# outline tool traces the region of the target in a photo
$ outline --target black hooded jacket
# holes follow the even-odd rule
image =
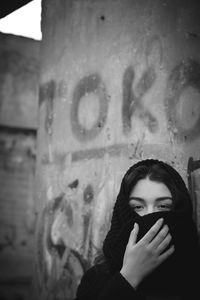
[[[104,261],[95,265],[85,273],[78,288],[76,300],[102,300],[113,299],[117,300],[121,299],[132,300],[167,300],[200,299],[200,293],[198,285],[200,269],[200,254],[197,230],[192,218],[192,203],[187,189],[183,180],[177,171],[167,164],[157,160],[151,160],[142,161],[132,166],[126,173],[122,181],[119,193],[114,208],[110,229],[104,241],[103,246]],[[135,290],[121,274],[120,271],[122,266],[124,253],[130,234],[136,221],[139,226],[138,240],[144,236],[144,235],[161,216],[164,220],[164,224],[168,225],[172,239],[171,243],[175,245],[175,252],[148,276],[142,282]],[[180,192],[176,201],[177,206],[175,210],[152,213],[141,217],[131,209],[128,204],[128,200],[130,192],[127,188],[127,180],[136,167],[144,165],[151,165],[157,163],[169,173]]]

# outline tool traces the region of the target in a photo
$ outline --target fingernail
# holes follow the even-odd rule
[[[164,219],[162,218],[161,218],[157,221],[160,223],[162,223]]]
[[[163,227],[164,230],[169,230],[168,225],[165,224]]]

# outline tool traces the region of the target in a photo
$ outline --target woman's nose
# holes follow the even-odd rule
[[[148,214],[151,213],[156,212],[156,208],[153,206],[148,206],[147,208],[147,212]]]

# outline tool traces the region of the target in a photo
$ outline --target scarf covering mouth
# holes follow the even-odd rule
[[[145,278],[139,286],[139,290],[146,291],[147,293],[164,292],[167,294],[178,294],[180,290],[184,290],[186,294],[197,286],[197,272],[200,265],[199,260],[200,253],[196,226],[192,218],[192,207],[191,200],[184,182],[179,173],[170,166],[157,160],[145,160],[131,167],[127,172],[123,178],[118,196],[113,211],[110,229],[103,243],[103,252],[112,272],[120,271],[122,267],[124,254],[129,237],[135,223],[138,223],[139,229],[137,240],[138,242],[156,222],[161,216],[164,220],[163,225],[167,224],[172,238],[169,247],[172,243],[175,247],[175,251],[169,258],[154,270],[150,275]],[[178,199],[178,209],[174,211],[165,211],[153,213],[144,216],[140,216],[131,209],[128,204],[128,193],[125,184],[125,179],[138,165],[159,163],[172,177],[178,188],[182,190],[181,199]]]

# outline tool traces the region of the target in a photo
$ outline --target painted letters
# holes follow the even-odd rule
[[[106,90],[105,86],[99,74],[95,73],[85,77],[79,81],[75,88],[73,95],[71,110],[71,125],[72,131],[76,138],[81,141],[85,141],[90,140],[94,138],[100,133],[104,126],[107,118],[108,102]],[[78,117],[78,113],[79,105],[81,101],[82,97],[86,96],[91,93],[97,94],[99,101],[99,114],[97,119],[94,125],[90,129],[86,129],[80,122]],[[88,110],[90,109],[88,106]]]

